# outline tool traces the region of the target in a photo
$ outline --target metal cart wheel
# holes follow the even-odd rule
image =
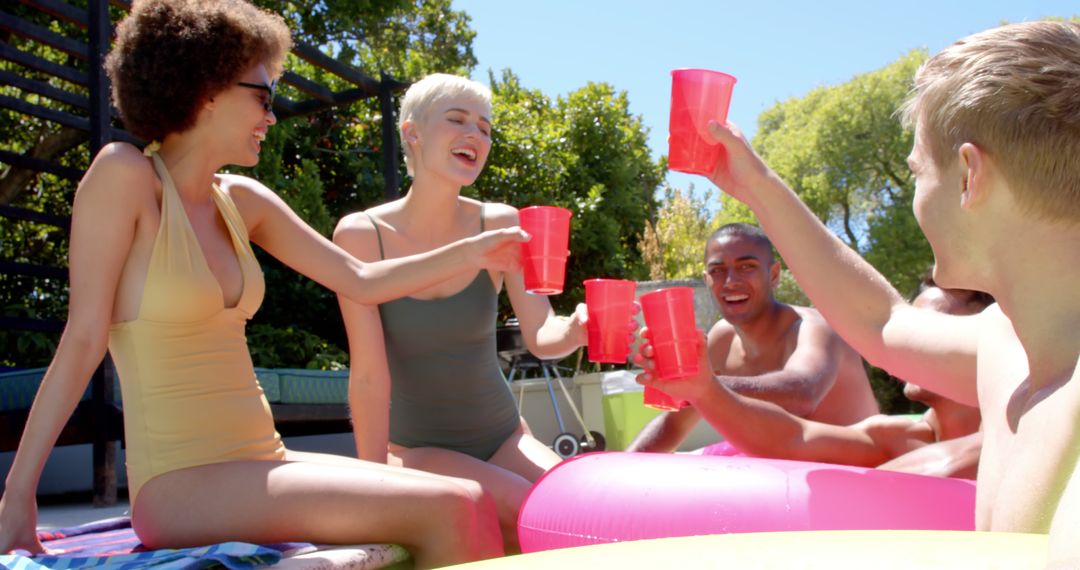
[[[580,445],[577,436],[571,433],[563,432],[556,436],[553,442],[553,448],[557,455],[564,459],[572,457],[576,455],[580,452]]]
[[[582,436],[579,441],[580,445],[580,452],[604,451],[606,448],[606,442],[604,436],[599,432],[590,430],[589,433],[593,439],[591,445],[587,436]]]

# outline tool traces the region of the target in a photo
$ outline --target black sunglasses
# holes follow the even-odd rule
[[[260,90],[264,91],[268,93],[268,98],[264,101],[263,106],[265,111],[270,112],[272,109],[273,102],[277,85],[277,81],[273,81],[269,85],[256,83],[238,82],[237,85],[248,88]]]

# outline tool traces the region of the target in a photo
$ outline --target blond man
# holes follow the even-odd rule
[[[736,129],[713,123],[710,134],[726,148],[726,156],[710,180],[752,208],[812,301],[839,334],[872,363],[956,401],[980,405],[985,439],[978,474],[976,527],[984,530],[1050,533],[1050,559],[1055,566],[1076,567],[1080,559],[1080,473],[1076,468],[1080,445],[1080,189],[1080,23],[1033,22],[1000,27],[969,36],[930,59],[916,75],[914,92],[903,110],[904,119],[915,127],[915,145],[908,160],[916,180],[914,212],[936,255],[934,278],[943,287],[987,291],[999,303],[976,316],[953,316],[911,307],[875,270],[827,230],[759,158]]]

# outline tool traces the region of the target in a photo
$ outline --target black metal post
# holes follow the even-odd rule
[[[88,4],[89,60],[88,86],[90,97],[90,153],[93,158],[111,140],[109,82],[104,70],[104,60],[109,48],[111,36],[111,24],[108,11],[109,0],[90,0]],[[110,439],[107,428],[109,419],[108,408],[114,400],[114,390],[109,371],[110,363],[107,357],[98,368],[92,379],[93,412],[95,431],[93,439],[93,502],[95,506],[109,506],[117,503],[116,456],[116,443]]]
[[[110,108],[109,82],[104,70],[104,60],[109,48],[111,29],[108,10],[109,0],[90,0],[88,5],[89,61],[88,85],[90,96],[90,147],[91,157],[95,157],[102,147],[110,141],[110,123],[111,119]]]
[[[398,141],[393,98],[393,81],[386,74],[382,74],[379,86],[379,97],[381,112],[381,124],[384,185],[384,196],[386,201],[396,200],[400,196],[399,187],[400,183],[398,172]]]

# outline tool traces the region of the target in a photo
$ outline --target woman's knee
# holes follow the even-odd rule
[[[494,498],[480,484],[473,480],[447,477],[440,484],[439,496],[441,508],[446,510],[454,519],[465,521],[478,521],[486,517],[494,517],[496,512]]]

